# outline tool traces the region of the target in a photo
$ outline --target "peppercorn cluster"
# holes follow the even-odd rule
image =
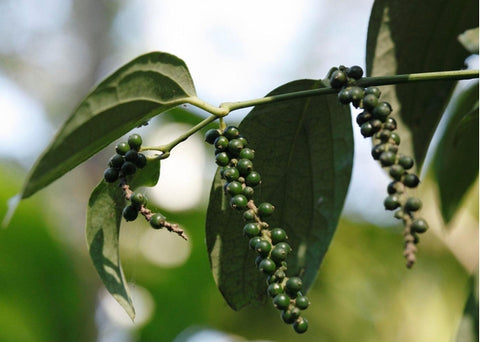
[[[256,152],[248,146],[247,139],[241,135],[239,129],[234,126],[229,126],[223,130],[211,129],[206,132],[205,141],[215,146],[215,157],[216,163],[220,168],[220,174],[224,182],[224,192],[229,197],[230,205],[233,209],[241,212],[245,223],[243,230],[244,236],[249,239],[248,247],[257,253],[255,261],[257,269],[265,275],[268,287],[267,292],[274,306],[281,311],[281,318],[285,323],[293,325],[293,329],[298,333],[304,333],[308,328],[308,321],[301,314],[309,305],[309,299],[302,294],[302,279],[298,277],[286,277],[287,257],[292,251],[292,247],[288,244],[286,231],[279,227],[271,228],[265,219],[273,214],[275,208],[271,203],[265,202],[256,205],[254,199],[255,187],[261,183],[261,175],[254,170],[253,161]]]
[[[104,173],[104,180],[109,183],[113,183],[119,180],[119,185],[122,189],[129,204],[123,208],[122,215],[126,221],[134,221],[140,213],[149,221],[151,227],[155,229],[165,228],[172,228],[163,215],[159,213],[152,213],[147,207],[147,198],[142,192],[133,192],[127,183],[127,177],[136,173],[137,169],[143,169],[147,163],[147,159],[145,155],[139,152],[143,142],[140,134],[133,134],[128,137],[128,140],[117,144],[115,148],[116,154],[110,158],[107,168]]]
[[[411,157],[399,153],[400,136],[396,133],[397,123],[395,119],[391,117],[392,107],[387,101],[380,101],[381,90],[376,87],[363,88],[354,84],[364,75],[361,67],[357,66],[348,67],[340,66],[339,68],[335,68],[330,72],[329,79],[332,88],[338,89],[338,99],[341,104],[350,104],[364,110],[357,116],[356,121],[360,128],[361,134],[366,138],[372,138],[373,146],[371,153],[373,159],[378,161],[382,167],[387,169],[392,181],[387,188],[388,195],[383,202],[386,210],[396,210],[394,217],[403,221],[405,227],[404,234],[405,247],[404,252],[407,268],[412,267],[415,261],[416,245],[419,241],[418,234],[424,233],[428,228],[428,224],[424,219],[416,217],[416,212],[423,206],[420,199],[408,195],[407,189],[418,187],[419,179],[417,175],[411,171],[414,165],[414,161]]]

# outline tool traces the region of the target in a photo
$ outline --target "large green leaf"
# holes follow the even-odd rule
[[[478,146],[479,136],[478,127],[479,123],[478,114],[478,96],[479,88],[478,82],[459,95],[446,129],[438,145],[434,159],[434,165],[435,176],[438,182],[438,186],[440,195],[441,211],[445,222],[449,222],[452,218],[460,205],[464,194],[474,182],[478,176],[479,151]]]
[[[122,189],[115,183],[106,183],[103,179],[93,191],[90,197],[87,210],[86,229],[86,236],[90,256],[97,271],[106,288],[125,310],[133,320],[135,316],[135,312],[120,262],[119,247],[119,240],[120,226],[122,218],[122,211],[126,204]],[[160,166],[160,159],[149,159],[146,167],[133,176],[128,182],[132,189],[145,185],[152,186],[156,184],[159,178]]]
[[[123,66],[102,82],[85,98],[67,121],[60,129],[56,136],[33,167],[21,193],[22,198],[29,197],[93,155],[113,141],[137,126],[141,125],[154,116],[185,101],[188,97],[194,97],[196,93],[188,69],[183,61],[172,55],[160,52],[153,52],[140,56]]]
[[[459,69],[463,68],[465,59],[469,54],[456,38],[467,29],[478,26],[478,0],[425,0],[413,1],[391,0],[376,0],[371,13],[368,31],[366,64],[368,76],[376,76]],[[418,166],[422,164],[431,139],[451,95],[455,83],[451,81],[431,82],[382,87],[383,97],[394,107],[394,117],[398,120],[401,127],[402,144],[401,149],[404,153],[415,156]]]
[[[289,273],[302,276],[306,290],[312,284],[333,236],[343,205],[350,179],[353,155],[353,139],[349,107],[339,105],[335,94],[287,101],[254,108],[240,124],[240,130],[255,151],[254,167],[262,176],[262,182],[255,194],[256,204],[266,201],[276,205],[275,213],[268,221],[271,227],[279,226],[285,229],[295,253],[288,259]],[[230,306],[235,309],[263,300],[265,293],[265,279],[255,267],[255,255],[248,247],[248,240],[242,236],[243,221],[240,214],[228,207],[218,172],[214,180],[207,213],[206,234],[211,266],[217,285]],[[322,87],[321,81],[298,80],[279,87],[268,95],[273,95]]]

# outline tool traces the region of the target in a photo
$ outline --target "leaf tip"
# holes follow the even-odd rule
[[[0,225],[0,227],[4,229],[7,228],[22,198],[21,194],[17,194],[9,199],[7,202],[7,206],[8,206],[7,212]]]

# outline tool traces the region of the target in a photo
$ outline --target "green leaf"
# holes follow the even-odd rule
[[[472,29],[467,30],[458,36],[458,39],[460,42],[467,50],[468,51],[473,54],[478,54],[479,52],[479,28],[477,27]]]
[[[461,93],[457,99],[445,131],[438,145],[433,163],[434,169],[434,174],[437,180],[440,195],[441,211],[444,220],[447,224],[453,217],[460,205],[463,197],[478,176],[479,152],[478,146],[479,136],[478,129],[479,125],[478,112],[478,97],[479,87],[478,82]]]
[[[140,56],[123,66],[102,82],[84,99],[66,122],[60,129],[56,136],[33,167],[21,193],[22,198],[27,198],[75,167],[130,130],[145,123],[154,116],[184,102],[187,98],[196,96],[195,89],[189,72],[184,62],[175,56],[160,52],[153,52]]]
[[[122,219],[122,211],[126,204],[126,200],[122,190],[116,183],[106,183],[103,179],[93,191],[90,197],[87,210],[86,229],[86,236],[90,256],[95,267],[102,281],[107,289],[133,320],[135,316],[135,312],[129,291],[121,265],[119,251],[119,240],[120,226]],[[141,186],[152,186],[156,184],[158,180],[160,172],[160,159],[148,159],[147,165],[128,180],[132,190]]]
[[[460,69],[464,68],[464,60],[469,54],[459,42],[457,36],[469,28],[478,26],[478,1],[466,0],[453,1],[439,0],[404,1],[400,0],[376,0],[372,9],[368,30],[366,63],[368,76],[376,76]],[[423,163],[429,144],[452,93],[455,82],[451,81],[416,83],[386,87],[382,88],[382,97],[390,103],[394,109],[394,116],[399,122],[402,143],[400,148],[403,153],[414,156],[419,167]]]
[[[255,150],[254,168],[262,175],[262,183],[255,190],[255,203],[270,202],[276,207],[275,213],[268,221],[271,227],[284,227],[295,253],[288,259],[289,275],[301,275],[306,289],[311,286],[334,234],[343,205],[350,179],[353,155],[353,139],[349,107],[339,105],[335,94],[281,102],[255,107],[240,124],[240,132],[249,140],[249,146]],[[239,309],[249,304],[262,301],[266,292],[265,278],[255,267],[255,253],[248,249],[248,240],[242,234],[243,221],[240,213],[228,207],[228,200],[223,192],[221,180],[218,171],[213,183],[207,215],[206,230],[207,245],[212,269],[216,283],[227,302],[234,309]],[[284,85],[274,90],[268,96],[291,92],[324,87],[321,81],[299,80]]]

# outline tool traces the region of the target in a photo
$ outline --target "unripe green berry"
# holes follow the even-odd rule
[[[390,167],[389,172],[390,176],[394,179],[399,181],[405,173],[405,169],[400,165],[399,164],[395,164]]]
[[[279,264],[287,258],[288,254],[287,250],[283,248],[276,246],[272,249],[270,257],[278,264]]]
[[[258,236],[254,237],[249,240],[249,245],[250,249],[255,250],[256,248],[256,244],[260,242],[261,240],[262,242],[262,238]]]
[[[252,187],[248,186],[247,186],[243,189],[242,194],[246,197],[248,198],[246,199],[251,199],[253,197],[254,193],[254,189]]]
[[[224,130],[223,134],[228,140],[232,140],[237,138],[241,135],[240,134],[238,127],[234,126],[229,126]]]
[[[381,94],[381,92],[379,88],[374,86],[370,86],[365,89],[365,95],[372,94],[376,97],[379,98]]]
[[[333,71],[330,77],[330,84],[332,88],[338,89],[345,85],[347,81],[347,77],[345,73],[343,71],[339,70],[334,70],[336,71]]]
[[[242,210],[246,208],[247,206],[248,200],[244,195],[240,194],[233,196],[230,201],[230,206],[235,209],[240,210]]]
[[[237,139],[242,143],[244,148],[246,148],[246,147],[248,143],[247,139],[244,137],[240,135]]]
[[[274,297],[283,292],[283,287],[278,283],[273,283],[268,286],[267,291],[270,297]]]
[[[214,144],[215,148],[220,151],[224,151],[227,149],[229,142],[229,140],[224,136],[220,136],[215,139]]]
[[[418,177],[414,174],[405,174],[402,181],[404,185],[410,188],[414,188],[418,185],[420,181]]]
[[[258,211],[258,215],[262,218],[267,217],[273,214],[275,207],[271,204],[267,202],[264,202],[260,204],[257,209]]]
[[[375,133],[381,130],[382,126],[382,121],[381,121],[377,119],[374,119],[369,122],[372,124],[372,125],[374,133]]]
[[[251,171],[245,178],[245,184],[249,186],[253,187],[257,185],[261,182],[261,178],[260,174],[256,171]]]
[[[384,129],[382,130],[381,130],[376,134],[376,138],[380,140],[384,143],[388,142],[392,133],[390,130]]]
[[[269,241],[265,240],[266,239],[261,239],[260,242],[259,240],[255,246],[255,249],[258,254],[263,257],[268,256],[272,248],[272,246]]]
[[[288,254],[292,252],[292,249],[290,245],[286,242],[280,242],[275,245],[275,248],[282,248],[286,250]]]
[[[251,160],[247,159],[239,159],[236,166],[240,173],[240,175],[245,176],[249,174],[252,170],[253,168],[253,164]]]
[[[130,150],[126,152],[125,156],[125,160],[133,163],[137,163],[136,162],[138,158],[138,152],[134,150]]]
[[[363,108],[369,111],[373,110],[373,109],[378,103],[378,97],[372,94],[365,94],[363,98]]]
[[[165,216],[159,213],[154,213],[150,219],[150,224],[152,228],[157,229],[163,228],[165,224],[166,220]]]
[[[107,168],[104,172],[104,178],[107,183],[112,183],[119,179],[119,172],[117,169],[110,167],[111,168]]]
[[[138,209],[131,205],[128,205],[123,209],[122,214],[126,221],[131,221],[135,220],[138,216]]]
[[[400,139],[401,140],[399,135],[397,133],[393,132],[392,133],[390,137],[391,141],[392,141],[397,145],[401,144],[400,143]]]
[[[130,147],[127,142],[121,142],[117,144],[115,148],[116,152],[121,155],[125,155],[130,149]]]
[[[360,66],[356,65],[349,67],[346,71],[347,76],[356,80],[359,80],[363,75],[363,70]]]
[[[258,224],[256,223],[248,223],[244,225],[243,229],[244,235],[250,238],[257,236],[260,234],[261,230]]]
[[[243,214],[243,219],[246,221],[253,221],[255,218],[255,211],[252,209],[247,209]]]
[[[274,261],[268,258],[264,258],[259,264],[258,267],[259,271],[260,271],[268,275],[270,275],[274,273],[276,269],[276,265]]]
[[[129,146],[132,150],[139,151],[142,144],[142,139],[140,135],[138,134],[133,134],[128,137],[128,142]]]
[[[295,300],[295,306],[302,310],[303,310],[307,309],[310,303],[307,297],[305,296],[298,296]]]
[[[372,119],[372,115],[371,113],[367,111],[363,111],[363,112],[357,115],[356,120],[357,123],[360,127],[365,123]]]
[[[115,154],[115,155],[111,157],[108,163],[109,166],[116,169],[120,169],[124,162],[125,161],[123,156],[119,154]]]
[[[388,116],[392,112],[392,108],[388,102],[380,102],[373,108],[372,112],[373,116],[383,122],[385,121]]]
[[[385,198],[384,202],[384,206],[386,210],[393,210],[397,209],[400,205],[400,199],[398,195],[394,194],[392,194]]]
[[[360,103],[363,98],[364,94],[364,92],[363,88],[357,86],[353,86],[351,89],[351,96],[352,102],[355,107],[358,107]]]
[[[414,220],[411,225],[411,230],[414,232],[419,233],[423,233],[427,231],[429,227],[428,228],[428,224],[424,219],[420,218],[415,220]]]
[[[136,166],[133,162],[127,161],[122,165],[121,170],[121,172],[125,175],[133,175],[136,171],[137,167]]]
[[[232,154],[234,156],[238,156],[240,152],[244,147],[244,143],[239,139],[232,139],[234,140],[230,140],[228,144],[228,152]]]
[[[244,159],[246,159],[253,160],[255,155],[255,151],[252,149],[248,148],[244,148],[240,151],[239,156],[239,158]]]
[[[147,163],[147,159],[145,155],[141,153],[138,153],[137,156],[137,160],[135,162],[135,166],[136,164],[137,168],[141,169],[145,167]]]
[[[220,135],[220,133],[218,129],[209,129],[205,134],[205,141],[210,144],[213,144],[215,141]]]
[[[394,214],[394,218],[403,220],[405,216],[405,212],[401,209],[397,210]]]
[[[414,159],[409,156],[401,155],[398,161],[401,166],[406,170],[407,170],[413,167],[414,163]]]
[[[215,160],[216,164],[220,166],[226,166],[229,164],[230,160],[229,156],[228,156],[227,152],[221,152],[217,154],[216,153]]]
[[[223,179],[224,177],[229,182],[237,180],[239,178],[240,174],[237,168],[233,167],[226,167],[224,170],[223,175]]]
[[[302,317],[299,317],[295,323],[294,322],[293,327],[295,331],[296,332],[300,334],[305,333],[308,329],[308,320]]]
[[[372,137],[375,132],[375,131],[371,122],[369,121],[364,123],[363,123],[360,128],[360,131],[363,137],[367,138],[368,137]]]
[[[276,308],[280,310],[286,310],[289,306],[290,302],[290,298],[285,294],[283,293],[279,293],[281,294],[276,295],[273,300],[273,303]]]
[[[344,104],[348,104],[350,103],[352,99],[352,95],[351,88],[349,87],[345,88],[344,88],[339,91],[337,97],[340,103]]]
[[[294,293],[296,294],[297,292],[302,290],[303,284],[302,279],[298,277],[292,277],[287,280],[285,289],[290,293]]]
[[[390,130],[390,131],[394,131],[397,127],[397,123],[395,119],[391,117],[389,117],[385,120],[384,124],[384,128]]]
[[[292,307],[293,308],[288,308],[288,309],[283,311],[281,315],[282,320],[287,324],[293,324],[297,319],[300,316],[301,312],[298,308]]]
[[[405,210],[410,211],[416,211],[422,208],[422,201],[418,198],[414,197],[409,197],[405,203]]]
[[[384,144],[378,144],[372,147],[371,154],[374,160],[378,160],[380,156],[384,151]]]
[[[232,181],[228,183],[227,183],[225,187],[225,190],[229,195],[234,196],[242,193],[243,189],[242,184],[237,181]]]
[[[275,244],[280,243],[278,242],[283,242],[287,239],[287,235],[284,229],[280,228],[275,228],[270,231],[271,235],[272,243]]]
[[[380,161],[382,166],[385,167],[390,166],[394,164],[396,159],[396,154],[390,151],[386,151],[382,153],[379,158]]]
[[[144,207],[147,203],[147,199],[143,193],[137,192],[135,192],[131,195],[130,200],[133,206],[137,207],[135,208],[139,208],[143,205]]]

